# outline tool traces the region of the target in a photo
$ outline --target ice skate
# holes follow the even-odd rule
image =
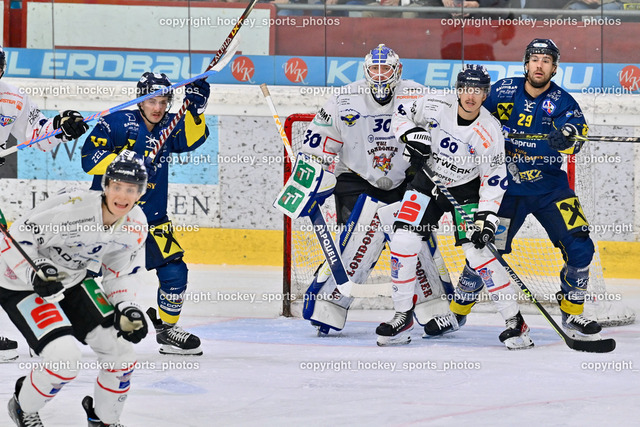
[[[5,337],[0,336],[0,362],[6,362],[14,360],[18,358],[17,346],[17,342],[9,339]]]
[[[93,399],[89,396],[85,396],[82,401],[82,405],[87,415],[88,427],[124,427],[121,423],[110,424],[105,424],[99,419],[95,413],[93,405]]]
[[[26,377],[22,377],[17,380],[15,388],[15,392],[8,404],[8,411],[11,418],[19,427],[44,427],[38,413],[25,413],[21,408],[18,399],[19,392]]]
[[[456,331],[466,323],[466,316],[449,312],[451,313],[436,316],[427,322],[424,327],[424,333],[423,338],[427,338],[442,335]]]
[[[529,335],[530,328],[528,326],[525,322],[520,312],[505,321],[507,329],[502,332],[499,336],[500,341],[504,343],[509,350],[516,350],[530,348],[534,346],[534,344]]]
[[[378,346],[398,345],[407,344],[411,342],[410,332],[413,327],[413,309],[406,312],[396,312],[393,318],[388,322],[381,323],[376,329],[376,333],[378,336],[377,342]]]
[[[562,311],[562,327],[569,336],[575,339],[586,340],[592,341],[593,340],[600,340],[602,338],[599,332],[603,329],[601,327],[596,321],[586,318],[583,314],[575,315],[571,315]]]
[[[182,328],[176,325],[166,324],[156,317],[156,312],[154,308],[148,308],[147,313],[153,324],[156,330],[156,340],[161,346],[159,350],[160,354],[190,355],[194,355],[198,356],[203,354],[200,344],[200,339],[195,335],[183,330]]]

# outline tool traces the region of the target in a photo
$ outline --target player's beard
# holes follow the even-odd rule
[[[527,71],[526,79],[531,86],[537,89],[545,87],[550,81],[553,76],[553,75],[541,82],[536,83],[529,77],[529,73]]]

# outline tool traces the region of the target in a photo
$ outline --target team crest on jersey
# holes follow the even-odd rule
[[[14,116],[6,116],[2,114],[0,114],[0,125],[4,127],[9,125],[13,123],[16,119],[16,117]]]
[[[393,155],[388,156],[383,153],[379,155],[374,155],[373,162],[373,167],[378,169],[385,173],[385,175],[390,171],[392,167],[391,160]]]
[[[514,104],[512,103],[498,103],[497,108],[498,116],[499,120],[509,120]]]
[[[340,117],[343,122],[349,127],[351,127],[355,125],[356,121],[360,118],[360,114],[356,112],[357,113],[351,114],[351,113]]]
[[[542,105],[542,109],[549,115],[551,115],[555,109],[556,108],[555,104],[548,99],[547,99],[543,101]]]

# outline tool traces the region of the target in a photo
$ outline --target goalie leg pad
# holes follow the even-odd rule
[[[427,241],[423,241],[418,257],[418,261],[416,269],[416,277],[417,277],[415,289],[416,299],[416,305],[414,311],[415,318],[419,324],[423,326],[431,319],[437,316],[449,314],[449,303],[453,290],[447,268],[437,246],[437,241],[434,232]]]
[[[347,273],[352,281],[360,284],[365,283],[384,249],[385,237],[376,212],[382,203],[362,193],[353,208],[338,242],[342,257]],[[305,294],[303,317],[319,327],[321,333],[326,334],[330,329],[341,330],[345,324],[348,310],[353,300],[353,297],[346,297],[338,292],[330,270],[325,262]]]
[[[519,312],[519,307],[517,303],[517,294],[514,288],[511,284],[509,275],[504,268],[487,248],[477,249],[470,243],[464,243],[462,247],[470,267],[474,269],[479,275],[484,283],[490,296],[496,307],[505,320],[512,318]]]

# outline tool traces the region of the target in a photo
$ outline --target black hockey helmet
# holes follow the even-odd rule
[[[556,65],[558,64],[560,56],[559,50],[556,44],[550,39],[533,39],[528,45],[525,50],[524,61],[525,66],[529,61],[531,54],[543,54],[550,55],[553,59],[553,64]]]
[[[135,184],[139,186],[139,191],[142,195],[146,191],[148,175],[142,157],[135,152],[128,150],[123,150],[107,167],[106,171],[102,178],[102,187],[104,191],[111,181],[117,181]]]
[[[491,84],[491,79],[489,74],[484,66],[476,64],[466,64],[462,70],[458,74],[456,84],[456,89],[468,87],[475,87],[480,88],[487,92],[490,90]]]
[[[145,72],[141,77],[137,84],[137,93],[138,97],[149,94],[167,87],[173,85],[165,73],[159,73]],[[170,104],[173,99],[173,92],[171,89],[167,94],[162,96],[167,96]]]
[[[5,71],[6,65],[6,55],[1,45],[0,48],[0,78],[2,77]]]

